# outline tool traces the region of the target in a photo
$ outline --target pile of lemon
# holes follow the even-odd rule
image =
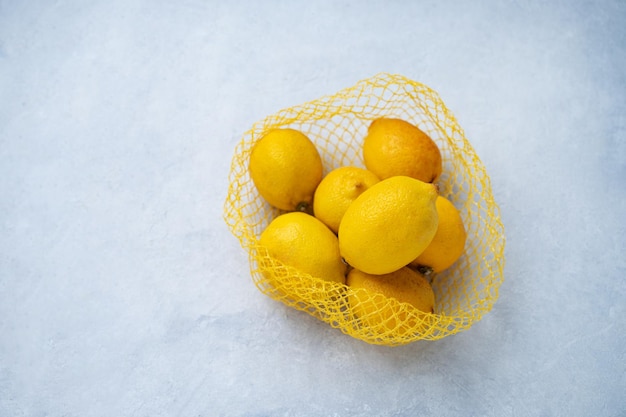
[[[361,149],[365,168],[350,166],[336,168],[324,176],[322,159],[314,143],[300,131],[286,128],[269,130],[254,146],[250,154],[249,173],[260,195],[270,204],[287,212],[273,219],[260,236],[260,242],[274,258],[303,272],[322,279],[346,284],[355,289],[365,288],[368,293],[394,298],[424,312],[433,312],[436,298],[427,275],[433,272],[438,273],[452,266],[464,252],[466,232],[461,216],[452,202],[438,193],[437,181],[442,174],[442,159],[440,150],[434,141],[415,125],[397,118],[378,118],[370,124]],[[389,320],[384,311],[372,312],[377,307],[355,290],[348,299],[355,315],[378,322]]]

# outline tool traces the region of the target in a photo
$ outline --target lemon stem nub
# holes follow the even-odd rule
[[[302,212],[309,214],[313,214],[311,212],[311,204],[310,204],[307,202],[301,202],[297,204],[295,211]]]
[[[421,273],[423,275],[428,277],[434,273],[433,268],[424,265],[420,265],[417,267],[417,271]]]

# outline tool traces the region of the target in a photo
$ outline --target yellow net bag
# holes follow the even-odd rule
[[[229,176],[229,188],[224,208],[224,218],[231,231],[248,253],[253,281],[261,292],[294,308],[306,312],[351,336],[369,343],[391,346],[403,345],[418,340],[437,340],[469,328],[491,309],[498,297],[498,290],[503,280],[504,256],[504,230],[486,171],[451,112],[446,107],[436,92],[424,85],[399,75],[380,74],[339,92],[304,104],[285,109],[256,123],[244,135],[236,147]],[[325,174],[338,167],[349,165],[363,167],[361,145],[371,121],[382,116],[401,118],[416,125],[436,142],[442,152],[443,172],[438,183],[441,195],[451,200],[460,211],[468,235],[464,254],[450,269],[430,277],[436,300],[434,313],[424,313],[405,303],[360,289],[355,290],[345,285],[328,281],[303,273],[272,258],[258,242],[261,232],[281,211],[270,206],[258,193],[248,173],[248,164],[252,147],[270,129],[288,127],[302,131],[316,144],[324,164]],[[368,303],[369,313],[384,312],[384,316],[374,318],[355,315],[348,301],[358,291],[358,299]]]

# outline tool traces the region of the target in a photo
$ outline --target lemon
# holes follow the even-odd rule
[[[368,170],[352,166],[345,166],[333,170],[324,177],[317,188],[314,197],[313,207],[315,216],[328,226],[333,232],[337,233],[341,219],[350,204],[360,195],[371,186],[380,181],[375,175]]]
[[[385,274],[397,270],[413,261],[428,245],[437,231],[438,220],[435,202],[438,192],[435,185],[404,176],[397,176],[383,180],[372,186],[355,199],[345,212],[339,227],[338,237],[341,254],[348,264],[364,272],[372,274]]]
[[[407,303],[425,313],[432,313],[434,309],[435,295],[429,282],[419,273],[407,267],[404,267],[391,273],[382,275],[373,275],[365,273],[356,269],[352,269],[347,276],[346,284],[354,290],[348,293],[348,301],[351,309],[355,316],[359,318],[362,324],[375,329],[400,333],[408,327],[414,327],[417,322],[410,320],[406,308],[391,305],[386,298],[393,298],[402,303]],[[418,319],[414,315],[411,319]],[[368,291],[358,291],[363,289]],[[401,324],[405,325],[404,329]]]
[[[285,264],[315,277],[330,281],[345,283],[346,264],[342,261],[339,250],[337,237],[319,220],[308,214],[300,212],[289,212],[276,217],[265,229],[260,236],[259,243],[266,248],[271,256]]]
[[[442,160],[440,151],[437,145],[428,135],[412,124],[400,119],[390,118],[381,118],[373,121],[369,127],[362,149],[365,166],[382,180],[394,176],[402,175],[418,179],[425,182],[435,182],[442,173]]]
[[[433,239],[429,245],[411,264],[413,266],[423,267],[424,266],[431,268],[433,272],[440,272],[450,267],[463,253],[466,240],[466,231],[460,214],[452,202],[440,195],[436,201],[436,207],[439,221],[437,231]]]
[[[249,167],[251,177],[261,196],[273,206],[283,210],[292,211],[296,210],[303,211],[310,211],[315,190],[323,176],[323,167],[321,158],[315,145],[307,136],[297,130],[285,128],[271,130],[256,143],[251,152]]]

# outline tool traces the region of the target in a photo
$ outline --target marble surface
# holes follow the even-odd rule
[[[0,416],[623,416],[626,411],[626,220],[626,3],[620,1],[385,2],[381,1],[249,1],[38,0],[0,2]],[[494,309],[469,330],[436,342],[420,342],[396,348],[367,345],[264,296],[252,285],[246,255],[221,219],[229,166],[236,142],[253,123],[281,109],[334,92],[380,72],[399,73],[435,88],[457,118],[488,171],[507,233],[505,279]]]

